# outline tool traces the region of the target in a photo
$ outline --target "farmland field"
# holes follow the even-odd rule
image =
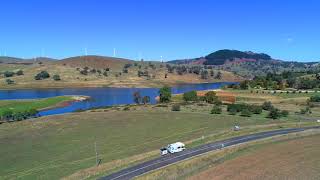
[[[188,141],[211,134],[217,133],[222,130],[230,129],[235,123],[234,116],[226,115],[213,115],[205,113],[169,112],[165,113],[161,112],[120,112],[86,112],[67,115],[62,115],[43,117],[38,119],[25,121],[14,123],[7,123],[0,126],[0,140],[2,143],[0,150],[0,154],[7,154],[0,157],[1,164],[0,171],[1,176],[5,179],[20,178],[26,179],[45,178],[55,179],[67,176],[81,169],[92,167],[95,165],[95,159],[94,142],[96,142],[99,155],[103,163],[130,157],[145,152],[156,150],[162,146],[175,141]],[[271,121],[263,117],[254,116],[249,118],[243,117],[237,117],[237,122],[243,127],[251,125],[282,123],[297,121],[290,118],[279,121]]]
[[[211,168],[188,179],[191,180],[202,179],[206,180],[213,179],[219,180],[226,179],[268,179],[272,180],[291,179],[319,179],[320,163],[319,165],[320,157],[320,134],[308,137],[300,138],[283,142],[267,144],[249,148],[238,157]]]

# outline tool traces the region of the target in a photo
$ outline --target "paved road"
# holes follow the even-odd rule
[[[99,179],[103,180],[127,180],[143,174],[160,168],[186,159],[212,151],[220,149],[226,147],[242,143],[274,136],[279,135],[287,134],[297,132],[301,132],[310,129],[320,129],[320,125],[316,127],[298,128],[285,129],[270,131],[241,136],[203,145],[198,147],[192,148],[179,153],[166,155],[140,164],[134,166],[109,175]]]

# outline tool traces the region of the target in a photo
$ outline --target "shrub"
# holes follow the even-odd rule
[[[167,86],[165,86],[159,90],[160,98],[160,102],[162,103],[166,103],[171,101],[171,88]]]
[[[8,110],[4,110],[1,115],[1,119],[4,120],[10,120],[12,118],[13,112],[12,110],[6,109]]]
[[[150,103],[150,97],[148,96],[144,96],[142,99],[143,104],[147,104]]]
[[[219,106],[214,106],[212,110],[211,109],[211,114],[221,114],[222,112],[222,108]]]
[[[123,71],[123,73],[128,73],[128,69],[126,68],[124,68]]]
[[[80,74],[84,75],[88,75],[88,70],[86,69],[84,69],[80,71]]]
[[[281,116],[283,117],[287,117],[289,114],[289,112],[285,110],[281,111]]]
[[[315,96],[311,96],[309,100],[311,102],[320,102],[320,95],[313,95]]]
[[[14,84],[14,81],[10,79],[6,79],[6,83],[9,85]]]
[[[196,91],[189,91],[191,92],[187,92],[183,94],[183,99],[186,101],[197,101],[198,100],[197,93]]]
[[[124,69],[130,68],[132,65],[133,64],[125,64],[124,67]],[[136,67],[136,62],[135,65]]]
[[[103,74],[105,77],[108,77],[108,72],[106,71],[104,71]]]
[[[275,108],[271,109],[267,117],[273,119],[279,119],[282,115],[279,109]]]
[[[174,111],[180,111],[180,105],[179,104],[175,104],[173,105],[171,110]]]
[[[4,77],[13,77],[14,76],[14,72],[9,71],[5,71],[4,73]]]
[[[271,102],[267,101],[269,102],[264,102],[262,106],[262,109],[265,110],[269,111],[273,109],[274,109],[274,108]]]
[[[242,116],[247,117],[251,117],[251,113],[252,114],[248,108],[244,108],[243,110],[242,108],[241,115]]]
[[[254,114],[261,114],[262,112],[262,107],[260,106],[255,105],[251,105],[250,107],[249,105],[249,110]]]
[[[61,79],[59,75],[57,74],[53,76],[53,80],[58,81],[62,80]]]
[[[49,73],[46,71],[42,71],[35,76],[35,80],[42,80],[50,77]]]
[[[20,76],[23,75],[24,75],[24,74],[22,70],[18,70],[16,73],[16,75]]]
[[[142,100],[142,98],[140,94],[141,93],[137,91],[137,93],[136,91],[133,95],[133,99],[136,104],[140,104]]]
[[[131,107],[127,106],[123,108],[123,111],[129,111],[131,109],[129,108]]]
[[[205,100],[207,103],[214,104],[218,99],[218,97],[217,97],[215,92],[214,91],[210,91],[206,93],[205,96]]]
[[[232,108],[228,111],[230,115],[236,115],[237,114],[237,110],[234,108]]]

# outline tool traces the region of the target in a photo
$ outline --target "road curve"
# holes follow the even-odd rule
[[[289,133],[300,132],[311,129],[320,129],[320,126],[314,126],[316,127],[294,128],[277,130],[258,133],[236,137],[220,141],[199,146],[194,148],[188,149],[182,152],[174,154],[171,154],[154,159],[134,166],[130,167],[109,175],[104,177],[100,178],[100,180],[127,180],[146,173],[163,167],[183,160],[212,151],[220,149],[226,147],[247,142],[261,139],[278,135],[289,134]]]

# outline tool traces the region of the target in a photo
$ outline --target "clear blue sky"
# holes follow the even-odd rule
[[[203,56],[218,49],[228,49],[249,50],[268,53],[274,58],[305,61],[320,60],[320,1],[316,0],[220,0],[22,0],[7,0],[1,1],[0,16],[0,53],[12,56],[29,58],[43,54],[50,57],[59,58],[84,54],[84,49],[88,48],[88,54],[95,54],[111,56],[115,47],[117,51],[117,56],[128,58],[137,59],[140,52],[143,59],[158,59],[162,56],[167,60]]]

